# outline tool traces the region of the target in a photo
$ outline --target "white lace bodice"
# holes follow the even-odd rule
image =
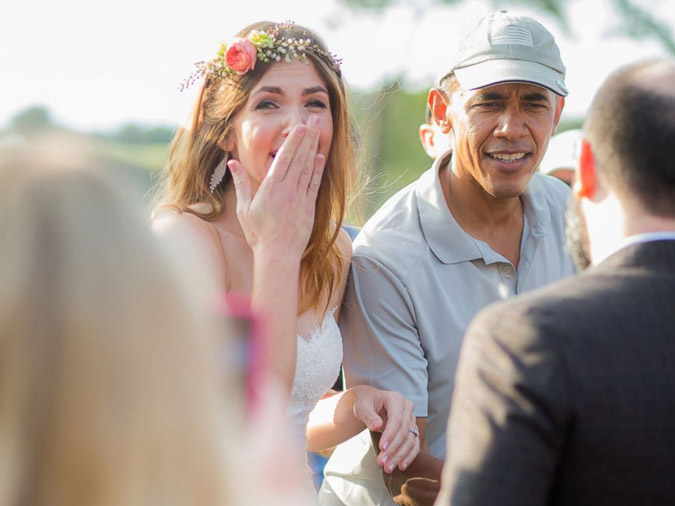
[[[320,325],[316,324],[311,335],[307,338],[297,335],[297,346],[296,369],[290,401],[287,413],[293,429],[304,444],[305,440],[305,431],[310,413],[320,399],[334,384],[338,376],[342,361],[343,349],[340,331],[334,317],[334,313],[337,308],[332,308],[326,315]]]

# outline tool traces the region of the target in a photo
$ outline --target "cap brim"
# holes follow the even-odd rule
[[[564,82],[564,75],[550,67],[529,61],[512,60],[490,60],[470,66],[455,69],[454,73],[463,89],[469,90],[478,89],[497,84],[508,82],[524,82],[542,86],[563,97],[569,94]]]

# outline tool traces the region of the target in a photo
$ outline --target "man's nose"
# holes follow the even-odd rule
[[[502,137],[509,139],[517,139],[529,134],[529,130],[526,125],[527,117],[523,111],[516,107],[507,107],[500,116],[498,124],[495,131],[495,136]]]

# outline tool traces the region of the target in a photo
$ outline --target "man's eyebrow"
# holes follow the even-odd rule
[[[506,100],[506,96],[504,94],[494,91],[485,91],[470,98],[466,103],[467,106],[482,102],[491,102],[497,100]]]
[[[470,102],[482,101],[499,100],[504,100],[506,95],[493,91],[490,92],[484,92],[473,96],[469,101]]]
[[[548,102],[549,98],[548,96],[542,93],[538,92],[534,92],[523,95],[522,99],[528,101],[544,101]]]

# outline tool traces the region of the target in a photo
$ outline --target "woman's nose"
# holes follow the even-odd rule
[[[285,119],[285,125],[281,135],[286,136],[291,132],[293,128],[299,124],[305,124],[307,121],[309,115],[301,108],[292,108],[288,110],[287,115]]]

